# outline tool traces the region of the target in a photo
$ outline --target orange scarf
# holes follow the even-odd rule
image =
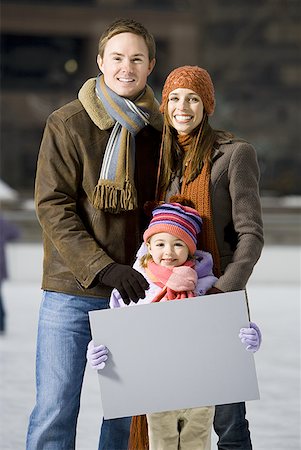
[[[220,258],[215,235],[211,202],[210,191],[211,169],[211,164],[208,157],[204,162],[201,172],[194,180],[187,183],[187,179],[190,171],[190,161],[187,157],[189,151],[194,143],[194,137],[191,135],[178,135],[178,141],[181,148],[186,154],[184,158],[185,166],[182,183],[181,194],[193,202],[196,209],[202,218],[203,222],[202,229],[198,241],[198,248],[210,253],[211,253],[213,260],[213,272],[216,277],[221,276],[220,262]]]
[[[130,430],[130,434],[128,446],[128,450],[149,450],[148,427],[147,418],[145,414],[140,416],[133,416],[132,418]]]

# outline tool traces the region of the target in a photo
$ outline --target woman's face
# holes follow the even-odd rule
[[[191,133],[202,121],[204,108],[201,97],[195,92],[190,89],[184,88],[179,88],[174,90],[169,94],[168,101],[168,113],[171,124],[176,129],[178,133],[182,135]]]

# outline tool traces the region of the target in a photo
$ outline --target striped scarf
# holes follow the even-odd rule
[[[93,197],[93,206],[108,212],[115,213],[136,209],[138,205],[136,188],[134,182],[135,158],[135,136],[142,128],[149,124],[150,110],[154,98],[153,91],[147,86],[143,93],[133,102],[118,95],[105,84],[103,75],[100,74],[96,80],[96,95],[101,101],[109,115],[116,121],[106,147],[98,182],[94,190]]]

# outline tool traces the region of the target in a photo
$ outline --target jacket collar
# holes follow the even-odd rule
[[[216,130],[215,131],[217,138],[213,147],[213,154],[212,158],[213,162],[215,160],[222,155],[223,155],[227,148],[226,145],[231,144],[237,139],[231,134],[227,132]]]
[[[80,90],[78,94],[78,98],[84,108],[89,116],[96,126],[102,130],[107,130],[113,127],[115,123],[111,116],[107,112],[102,103],[97,97],[95,92],[95,88],[96,78],[91,78],[86,81]],[[157,130],[161,132],[163,125],[163,121],[162,116],[159,110],[159,105],[158,101],[154,98],[152,109],[152,113],[150,119],[150,125]]]

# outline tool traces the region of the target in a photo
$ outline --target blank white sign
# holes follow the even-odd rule
[[[89,312],[94,345],[105,344],[110,352],[106,367],[98,372],[103,410],[105,419],[122,417],[162,411],[238,402],[259,399],[259,394],[253,354],[246,351],[238,336],[241,327],[247,327],[249,323],[244,290],[228,293],[203,296],[189,299]]]

